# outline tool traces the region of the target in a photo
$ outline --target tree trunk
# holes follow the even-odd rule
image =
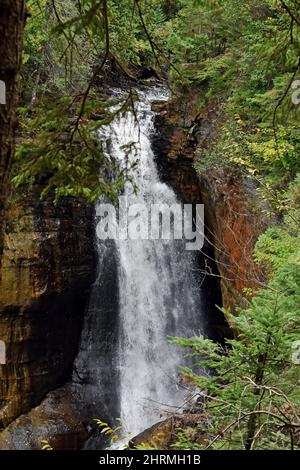
[[[0,78],[1,92],[0,115],[0,265],[3,249],[4,215],[6,198],[8,193],[10,169],[14,154],[16,119],[16,110],[18,99],[18,85],[23,43],[23,32],[25,21],[25,0],[0,0]]]

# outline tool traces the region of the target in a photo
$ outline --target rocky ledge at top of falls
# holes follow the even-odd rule
[[[50,199],[40,202],[38,197],[12,197],[9,203],[6,226],[5,243],[0,276],[0,340],[6,344],[6,364],[0,366],[0,427],[6,426],[19,415],[28,411],[42,400],[48,392],[65,383],[71,372],[78,345],[85,308],[89,293],[95,274],[96,259],[93,242],[93,207],[79,202],[72,198],[66,198],[55,207]]]
[[[232,310],[241,303],[245,288],[256,289],[264,279],[264,275],[258,268],[254,261],[253,250],[258,237],[265,229],[269,222],[262,218],[263,213],[254,182],[241,176],[236,170],[223,167],[215,164],[200,173],[194,169],[195,151],[197,147],[209,148],[210,143],[218,137],[218,130],[225,118],[216,103],[211,102],[202,113],[198,113],[199,91],[191,90],[189,94],[183,98],[175,98],[165,103],[155,103],[154,107],[157,112],[156,123],[157,134],[154,139],[153,144],[157,160],[163,179],[172,185],[186,203],[203,203],[205,207],[206,235],[207,243],[210,247],[212,255],[216,262],[220,280],[223,306]]]

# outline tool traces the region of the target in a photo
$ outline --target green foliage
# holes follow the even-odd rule
[[[31,107],[31,117],[23,120],[23,141],[17,149],[16,160],[19,170],[13,180],[17,187],[26,184],[31,186],[43,184],[43,190],[40,196],[45,197],[50,191],[55,193],[55,203],[62,196],[71,196],[82,197],[93,202],[103,194],[115,203],[119,191],[123,190],[126,182],[131,182],[135,163],[129,163],[124,149],[125,157],[121,163],[113,160],[104,152],[98,137],[98,133],[100,128],[109,124],[116,114],[126,112],[133,102],[133,98],[131,94],[125,101],[120,103],[112,113],[110,106],[117,103],[111,100],[101,100],[95,96],[90,98],[85,106],[85,113],[79,120],[81,102],[77,103],[70,97],[63,97],[57,100],[54,106],[52,99],[46,98],[40,103],[42,110]],[[93,112],[103,116],[100,120],[94,121],[89,119],[89,114]]]
[[[223,311],[229,322],[238,333],[238,338],[228,341],[226,350],[209,340],[202,337],[187,339],[174,339],[173,341],[192,350],[191,355],[199,360],[198,366],[206,369],[206,374],[196,376],[190,368],[184,371],[202,391],[203,395],[207,399],[206,412],[208,416],[208,433],[212,436],[207,447],[217,449],[285,449],[296,446],[295,439],[300,427],[298,413],[300,401],[299,386],[300,373],[298,365],[292,363],[292,350],[293,342],[299,339],[300,331],[299,305],[300,299],[300,265],[295,263],[286,263],[276,274],[270,283],[269,287],[258,291],[245,309],[239,309],[237,317]]]
[[[127,440],[128,442],[129,436],[124,436],[121,431],[123,431],[123,426],[122,422],[120,418],[115,419],[119,422],[118,426],[111,428],[108,423],[102,421],[98,419],[94,419],[95,423],[96,423],[97,427],[101,429],[101,434],[109,438],[109,442],[108,449],[112,447],[114,445],[119,442],[120,443],[125,440]]]
[[[36,65],[42,62],[44,58],[41,53],[47,42],[49,38],[47,23],[49,19],[49,14],[47,10],[44,14],[42,9],[45,9],[47,4],[47,0],[41,0],[39,3],[34,0],[27,0],[27,6],[32,17],[27,26],[26,33],[24,37],[23,60],[23,64],[27,64],[30,60]]]
[[[29,92],[29,88],[37,78],[40,92],[66,91],[70,93],[80,89],[89,79],[94,68],[99,66],[105,57],[105,62],[98,72],[98,81],[108,70],[112,61],[118,62],[120,74],[141,65],[157,65],[157,54],[152,52],[155,45],[156,31],[163,27],[166,18],[163,12],[161,0],[140,1],[126,0],[121,3],[114,0],[109,1],[83,0],[78,1],[72,0],[27,0],[27,5],[31,15],[27,23],[25,31],[23,63],[24,89]]]
[[[50,451],[54,450],[52,446],[51,446],[47,440],[42,440],[41,442],[42,446],[42,450]]]
[[[256,245],[254,255],[257,261],[268,275],[269,281],[267,286],[255,292],[245,292],[247,307],[239,308],[234,315],[222,309],[237,337],[227,342],[225,348],[202,337],[188,339],[174,338],[174,342],[190,349],[189,353],[204,372],[200,375],[194,373],[192,369],[185,369],[184,372],[200,390],[206,402],[205,407],[208,428],[204,430],[210,438],[207,447],[217,449],[282,449],[299,448],[298,434],[300,427],[299,415],[300,397],[299,389],[300,377],[300,365],[293,362],[293,347],[300,338],[300,319],[299,315],[300,295],[300,175],[293,173],[293,166],[280,170],[282,175],[287,174],[292,181],[287,188],[274,188],[275,173],[271,182],[265,179],[261,183],[261,198],[265,198],[282,217],[261,235]],[[270,137],[263,128],[251,140],[243,127],[242,121],[238,115],[235,120],[235,127],[242,126],[237,135],[244,138],[236,141],[235,147],[227,138],[228,145],[223,147],[224,157],[241,166],[257,171],[252,165],[255,156],[256,161],[260,160],[260,167],[265,166],[265,171],[269,176],[277,165],[277,153],[269,142]],[[285,158],[297,161],[297,151],[286,138],[278,141],[278,151],[282,153],[278,162],[281,166]],[[184,431],[175,444],[184,448],[193,448],[193,444]],[[298,139],[295,129],[281,127],[279,133],[290,133]],[[267,172],[268,163],[272,168]],[[272,153],[269,156],[268,147]]]
[[[208,2],[197,0],[125,0],[121,3],[114,0],[81,0],[77,3],[73,0],[26,0],[32,15],[28,22],[25,36],[23,82],[24,102],[41,100],[35,111],[48,115],[47,100],[42,99],[44,95],[67,102],[80,97],[83,106],[96,81],[104,80],[112,65],[128,80],[140,66],[153,66],[159,73],[169,71],[175,85],[183,92],[192,84],[200,89],[202,111],[211,100],[215,107],[222,108],[226,119],[216,142],[204,152],[199,152],[199,171],[213,163],[232,165],[243,171],[264,179],[264,183],[275,187],[289,183],[300,170],[299,157],[299,107],[292,105],[289,87],[296,74],[299,61],[300,37],[299,15],[295,1],[267,0],[249,0],[242,2],[235,0],[212,0]],[[21,176],[16,182],[29,180]],[[73,174],[74,181],[81,175]],[[68,167],[62,164],[62,171]],[[58,170],[55,161],[52,165]],[[86,177],[82,173],[81,181]],[[57,114],[61,107],[57,106]]]
[[[34,101],[44,95],[58,95],[79,93],[89,79],[92,67],[96,59],[96,54],[91,44],[86,31],[82,30],[75,38],[72,32],[66,30],[61,36],[55,32],[57,25],[73,16],[76,12],[74,0],[67,0],[63,2],[59,0],[26,0],[30,16],[26,24],[24,40],[22,80],[22,94],[23,100],[26,104]]]
[[[20,111],[22,138],[18,148],[13,181],[17,187],[27,185],[41,187],[43,197],[54,190],[56,202],[61,196],[73,195],[93,201],[103,194],[115,202],[118,191],[122,190],[126,181],[130,181],[135,164],[129,167],[127,157],[122,167],[103,152],[97,134],[101,127],[108,124],[117,112],[121,113],[134,106],[134,98],[131,92],[126,96],[116,112],[111,113],[107,96],[94,96],[94,90],[106,80],[106,76],[113,66],[128,80],[140,65],[161,67],[159,56],[160,47],[154,39],[155,32],[162,27],[166,19],[160,0],[140,1],[125,0],[121,5],[118,1],[97,0],[26,0],[31,16],[27,23],[24,42],[22,95],[23,101]],[[104,117],[95,123],[89,117],[100,113]]]
[[[254,253],[257,261],[263,266],[269,277],[268,285],[251,294],[249,301],[245,299],[246,307],[238,308],[234,315],[223,309],[224,314],[236,334],[236,338],[227,341],[225,348],[202,337],[188,339],[176,338],[172,341],[189,349],[189,353],[194,359],[197,367],[204,371],[199,375],[189,368],[183,371],[201,391],[204,400],[207,426],[204,430],[210,438],[207,447],[217,449],[299,449],[298,435],[300,428],[299,412],[300,408],[300,365],[293,361],[294,346],[299,341],[300,333],[300,239],[299,235],[300,217],[299,203],[300,185],[299,175],[288,189],[276,198],[276,205],[281,207],[285,215],[280,224],[270,227],[258,240]],[[193,443],[184,431],[179,436],[176,445],[186,448],[193,448]]]
[[[299,232],[299,226],[295,234],[294,230],[288,227],[288,229],[281,227],[270,227],[260,238],[256,247],[256,258],[258,261],[263,263],[268,267],[272,269],[279,269],[289,258],[293,263],[299,258],[300,250],[300,238],[297,232]]]
[[[175,18],[171,19],[166,27],[168,48],[172,50],[172,58],[179,65],[183,78],[173,74],[174,81],[178,89],[184,95],[186,88],[192,85],[201,95],[201,112],[207,107],[222,108],[223,124],[218,134],[218,138],[207,150],[200,149],[197,168],[201,171],[214,163],[239,167],[241,171],[263,177],[266,182],[276,187],[280,182],[283,187],[295,177],[300,168],[299,147],[299,106],[292,105],[290,84],[297,76],[300,52],[300,30],[299,13],[296,1],[250,0],[242,2],[235,0],[219,0],[206,2],[197,0],[181,2],[181,7]]]
[[[300,218],[299,194],[300,188],[300,175],[297,176],[286,192],[273,192],[274,202],[274,206],[284,214],[283,219],[280,224],[268,228],[265,233],[261,235],[256,245],[254,254],[257,261],[263,265],[266,270],[270,273],[271,277],[287,263],[294,263],[299,264],[300,258],[300,235],[299,237]],[[268,195],[268,199],[273,198]]]
[[[126,0],[121,2],[116,1],[112,2],[110,9],[110,35],[112,55],[126,66],[131,66],[150,65],[157,66],[156,59],[152,49],[151,44],[147,38],[136,6],[133,8],[134,1],[130,0]],[[149,34],[153,40],[156,39],[156,31],[163,27],[166,19],[161,6],[162,1],[154,0],[140,1],[141,12]]]
[[[195,167],[200,171],[214,163],[237,168],[242,172],[251,176],[262,177],[264,185],[270,185],[275,187],[280,183],[282,187],[294,179],[300,170],[300,135],[297,126],[287,126],[279,125],[275,133],[273,129],[260,126],[249,128],[247,121],[242,120],[239,115],[236,115],[219,128],[219,139],[208,149],[203,149],[199,148],[197,152],[198,157]]]

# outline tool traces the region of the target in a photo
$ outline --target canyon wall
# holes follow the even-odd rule
[[[184,202],[193,203],[202,202],[205,207],[206,239],[204,251],[208,264],[207,275],[219,276],[221,289],[223,306],[233,311],[237,305],[241,304],[245,289],[255,289],[264,283],[264,278],[254,261],[253,250],[258,237],[266,227],[266,223],[262,218],[262,211],[254,182],[243,177],[237,170],[217,164],[211,165],[205,170],[199,172],[194,169],[195,153],[197,147],[209,148],[210,143],[217,138],[219,125],[225,118],[215,102],[210,103],[202,112],[198,112],[199,92],[191,90],[184,98],[175,98],[167,103],[155,105],[158,112],[156,120],[156,125],[158,136],[154,141],[154,146],[160,170],[165,180],[174,187],[181,196]],[[216,262],[217,271],[213,271],[209,265],[212,257]]]
[[[0,277],[0,340],[6,344],[6,363],[0,366],[0,426],[5,427],[15,418],[38,404],[47,392],[66,382],[70,374],[78,346],[84,312],[95,273],[95,256],[93,242],[93,208],[71,198],[65,199],[55,207],[50,200],[42,202],[36,197],[11,196],[6,221],[3,259]]]
[[[68,383],[78,347],[83,319],[96,270],[96,258],[94,250],[94,209],[71,198],[65,199],[56,207],[48,200],[40,203],[38,197],[11,197],[6,220],[5,246],[0,281],[0,338],[7,346],[6,364],[0,365],[0,426],[4,427],[15,420],[0,436],[0,448],[40,448],[40,429],[43,428],[43,438],[51,438],[55,448],[79,448],[88,436],[89,420],[96,416],[94,408],[84,415],[79,412],[78,403],[82,403],[82,409],[87,408],[80,387]],[[156,120],[157,135],[153,136],[153,145],[162,178],[172,185],[185,203],[204,203],[206,218],[206,239],[203,252],[205,256],[200,255],[208,312],[217,304],[233,310],[240,302],[245,288],[257,288],[264,279],[253,261],[252,252],[258,236],[266,227],[261,217],[255,185],[234,170],[215,165],[199,173],[194,168],[196,146],[206,146],[217,136],[218,123],[224,118],[213,104],[201,113],[197,112],[199,96],[191,90],[191,95],[182,102],[175,100],[154,105],[158,113]],[[215,308],[210,325],[212,339],[221,340],[227,334],[223,316]]]

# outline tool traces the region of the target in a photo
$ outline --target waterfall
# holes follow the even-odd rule
[[[119,390],[121,417],[125,431],[135,434],[141,431],[158,420],[161,409],[174,411],[184,400],[184,392],[178,384],[178,367],[182,362],[183,351],[177,349],[168,342],[168,335],[191,335],[198,331],[201,320],[201,312],[199,294],[192,275],[193,255],[186,251],[183,240],[117,240],[116,244],[119,257],[118,277],[119,291],[119,338],[117,356],[117,366],[119,370]],[[151,135],[154,131],[153,119],[155,114],[151,110],[151,101],[156,100],[166,100],[165,94],[158,88],[140,94],[135,116],[131,111],[117,118],[110,127],[110,155],[120,161],[124,156],[124,146],[133,142],[137,145],[129,158],[137,159],[138,163],[135,178],[138,194],[133,194],[131,185],[127,185],[125,192],[129,204],[137,199],[147,205],[164,203],[170,206],[179,202],[173,190],[160,181],[151,146]]]
[[[202,323],[201,291],[195,267],[195,252],[185,250],[185,240],[129,240],[98,240],[99,270],[98,278],[93,289],[89,310],[83,331],[81,347],[75,365],[76,374],[80,374],[81,380],[88,383],[87,401],[101,404],[106,419],[120,417],[126,435],[139,433],[171,412],[178,412],[184,404],[186,393],[179,383],[179,366],[187,364],[183,350],[169,343],[168,336],[190,336],[201,333]],[[126,185],[124,194],[129,204],[138,200],[149,207],[153,204],[164,203],[170,206],[179,202],[174,190],[160,180],[151,143],[154,132],[154,113],[151,109],[152,102],[167,99],[164,89],[154,87],[145,91],[138,91],[139,97],[135,112],[128,111],[125,115],[118,115],[100,137],[107,153],[115,160],[124,160],[124,146],[135,143],[127,156],[131,162],[137,160],[137,167],[133,174],[138,194],[133,193],[132,184]]]

